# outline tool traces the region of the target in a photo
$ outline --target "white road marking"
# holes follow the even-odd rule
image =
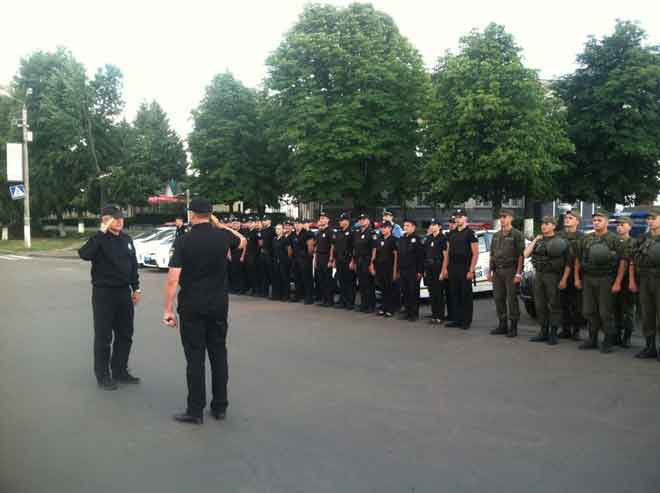
[[[5,260],[11,261],[24,260],[31,260],[34,258],[30,257],[17,255],[13,255],[9,254],[11,255],[0,255],[0,259]]]

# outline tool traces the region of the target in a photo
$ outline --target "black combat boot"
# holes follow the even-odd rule
[[[613,352],[613,347],[615,343],[616,339],[616,335],[610,334],[606,334],[603,339],[600,346],[600,352],[603,354],[608,354]]]
[[[620,344],[622,348],[630,348],[631,346],[631,339],[632,329],[630,328],[625,328],[624,330],[622,339]]]
[[[558,329],[556,326],[552,326],[549,331],[547,340],[547,344],[550,345],[557,345],[558,343],[558,338],[557,333]]]
[[[650,359],[658,357],[658,353],[656,348],[655,337],[651,336],[646,338],[646,345],[644,349],[635,355],[636,358],[641,359]]]
[[[589,350],[598,348],[598,331],[594,330],[590,328],[589,331],[589,336],[578,348],[582,350]]]
[[[500,319],[498,327],[490,331],[491,336],[492,335],[502,335],[507,334],[508,330],[507,321],[507,319]]]
[[[509,330],[508,331],[506,335],[511,338],[516,337],[518,334],[517,328],[518,324],[518,320],[510,320]]]
[[[571,332],[570,327],[566,325],[562,325],[562,328],[558,335],[559,340],[560,339],[570,339],[572,335]]]
[[[544,342],[548,340],[548,324],[544,324],[541,328],[540,332],[535,336],[531,338],[530,337],[530,342]]]

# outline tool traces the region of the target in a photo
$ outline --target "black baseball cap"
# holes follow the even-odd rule
[[[212,213],[212,205],[210,201],[206,199],[202,198],[196,198],[191,200],[190,205],[190,210],[193,212],[202,214],[207,213]]]
[[[119,206],[115,204],[106,204],[101,211],[101,216],[111,216],[116,219],[124,218],[123,212]]]
[[[455,216],[453,215],[449,218],[448,222],[451,224],[455,223]]]
[[[430,221],[430,225],[441,225],[441,221],[440,220],[436,218],[432,218]]]
[[[322,217],[330,218],[329,217],[329,216],[326,212],[322,211],[319,214],[319,218]]]
[[[346,220],[350,221],[350,214],[349,214],[345,212],[343,213],[341,213],[339,217],[339,221]]]
[[[463,217],[467,216],[465,209],[461,208],[458,208],[454,211],[453,215],[454,219],[456,217],[463,216]]]
[[[365,213],[361,213],[358,217],[358,219],[362,220],[363,219],[370,219],[369,215]]]
[[[393,226],[392,222],[388,221],[383,221],[382,225],[381,223],[381,228],[390,228],[390,230]]]
[[[417,223],[414,219],[410,218],[405,218],[403,222],[405,224],[406,222],[411,224],[415,226],[417,225]]]

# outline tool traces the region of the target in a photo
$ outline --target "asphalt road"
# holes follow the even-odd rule
[[[207,419],[202,427],[174,423],[170,415],[185,408],[184,358],[177,331],[160,325],[163,273],[142,272],[144,296],[137,313],[131,368],[144,382],[112,393],[98,390],[92,372],[92,334],[88,264],[71,260],[33,259],[0,259],[3,283],[0,325],[0,493],[41,492],[174,492],[416,492],[658,492],[660,479],[660,363],[632,359],[633,349],[610,355],[577,351],[575,342],[562,342],[555,348],[526,341],[534,330],[530,320],[524,320],[520,337],[514,340],[487,335],[496,318],[490,297],[477,300],[474,328],[464,331],[334,310],[246,298],[230,299],[230,409],[225,423]]]

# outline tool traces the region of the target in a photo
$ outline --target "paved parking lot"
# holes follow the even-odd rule
[[[184,358],[177,331],[160,325],[163,273],[142,271],[144,298],[137,312],[135,341],[131,367],[144,383],[112,393],[97,390],[91,368],[92,342],[89,266],[74,260],[34,259],[0,260],[5,289],[1,297],[0,379],[0,492],[48,492],[348,492],[657,492],[660,479],[660,363],[633,360],[634,349],[607,355],[578,351],[576,342],[562,342],[555,348],[527,342],[534,329],[529,318],[522,321],[521,336],[515,340],[487,335],[496,318],[490,297],[477,299],[474,326],[469,332],[342,311],[245,298],[231,298],[230,347],[230,408],[226,422],[207,420],[201,428],[174,423],[170,416],[185,406]]]

